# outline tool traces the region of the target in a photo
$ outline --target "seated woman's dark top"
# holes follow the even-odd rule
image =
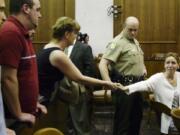
[[[45,97],[45,99],[49,100],[54,89],[55,83],[57,81],[59,81],[63,79],[64,78],[64,74],[58,69],[56,67],[52,66],[49,60],[49,56],[52,51],[56,50],[60,50],[60,48],[56,47],[52,47],[54,48],[49,48],[41,50],[39,54],[37,55],[38,71],[39,82],[40,94]]]

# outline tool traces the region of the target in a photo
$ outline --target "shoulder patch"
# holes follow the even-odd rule
[[[114,49],[116,46],[116,44],[112,43],[110,46],[111,49]]]

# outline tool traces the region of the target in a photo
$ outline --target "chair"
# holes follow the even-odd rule
[[[92,99],[92,118],[93,128],[95,128],[98,132],[99,130],[102,134],[106,134],[108,133],[112,134],[113,124],[114,110],[114,106],[112,102],[111,91],[112,90],[100,90],[93,92]]]
[[[97,90],[99,91],[94,91],[92,97],[92,105],[93,115],[95,116],[100,115],[102,116],[107,115],[105,116],[109,115],[108,116],[110,115],[111,117],[114,111],[114,105],[113,107],[112,102],[111,91],[109,90]]]
[[[43,128],[41,129],[40,129],[33,134],[34,135],[64,135],[62,132],[55,128]]]
[[[92,98],[94,102],[111,102],[112,100],[111,95],[111,91],[109,90],[100,90],[98,91],[94,91],[93,93],[93,97]]]
[[[171,114],[174,124],[180,133],[180,109],[178,108],[175,109],[172,109],[171,112]]]
[[[150,127],[151,118],[152,114],[151,111],[152,113],[152,109],[155,113],[158,124],[160,127],[161,119],[161,114],[163,113],[169,116],[171,116],[171,109],[165,105],[159,102],[155,101],[151,93],[151,97],[149,97],[150,110],[148,116],[148,118],[147,122]]]
[[[152,110],[154,110],[157,116],[158,121],[159,123],[159,125],[160,127],[161,115],[163,113],[171,117],[172,117],[174,124],[177,128],[180,133],[180,109],[176,108],[177,109],[170,109],[169,107],[162,103],[155,101],[150,101],[150,106]],[[170,135],[180,135],[180,134],[175,131],[171,131]]]
[[[171,109],[165,105],[159,102],[153,101],[151,101],[150,104],[152,109],[156,111],[156,112],[162,114],[160,113],[165,113],[167,115],[171,116]]]

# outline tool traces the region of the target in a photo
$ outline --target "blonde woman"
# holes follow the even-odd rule
[[[109,89],[118,89],[118,83],[113,83],[110,81],[104,81],[89,77],[82,75],[81,73],[66,55],[63,51],[67,47],[73,44],[74,44],[75,40],[80,29],[80,27],[78,23],[74,20],[68,17],[60,17],[56,22],[54,26],[53,25],[52,39],[43,49],[39,54],[37,58],[38,63],[40,91],[40,94],[45,97],[46,100],[48,101],[54,88],[54,85],[56,81],[60,81],[61,80],[66,76],[70,79],[79,83],[85,84],[88,85],[99,85],[104,86]]]

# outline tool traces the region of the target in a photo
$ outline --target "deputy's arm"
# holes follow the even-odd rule
[[[109,77],[108,65],[110,65],[111,61],[106,59],[102,58],[99,64],[99,68],[101,76],[103,80],[111,81],[110,76]]]
[[[147,74],[147,70],[145,64],[144,66],[143,74],[146,78]]]

